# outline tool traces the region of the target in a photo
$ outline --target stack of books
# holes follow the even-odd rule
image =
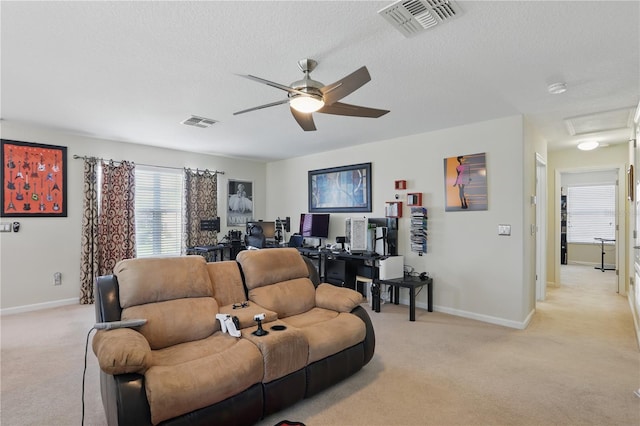
[[[427,252],[427,209],[423,207],[411,207],[411,221],[410,234],[411,248],[412,252],[417,252],[421,255]]]

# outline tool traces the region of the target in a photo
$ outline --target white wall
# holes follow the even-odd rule
[[[163,149],[140,145],[115,142],[68,134],[2,121],[0,129],[2,138],[7,139],[64,146],[68,147],[68,218],[2,218],[3,222],[19,221],[22,225],[18,233],[0,233],[0,306],[3,314],[29,309],[73,302],[79,300],[80,251],[83,174],[83,162],[72,158],[74,154],[101,157],[106,159],[127,160],[147,164],[176,167],[186,167],[224,171],[225,175],[218,175],[218,212],[223,226],[222,234],[226,234],[226,188],[228,179],[245,179],[254,181],[255,215],[259,217],[265,215],[266,167],[263,163]],[[62,286],[53,286],[53,272],[62,272]]]
[[[524,326],[534,304],[533,271],[533,252],[529,246],[532,212],[529,206],[529,194],[535,174],[535,157],[530,157],[540,142],[532,138],[525,152],[523,119],[521,115],[422,134],[393,139],[267,164],[267,217],[292,216],[292,230],[297,230],[300,212],[307,212],[307,174],[309,170],[367,162],[372,162],[373,212],[364,215],[371,217],[384,217],[384,202],[392,200],[397,192],[405,202],[406,192],[423,192],[423,204],[428,210],[428,253],[420,257],[410,251],[408,210],[404,205],[404,215],[399,224],[399,253],[405,255],[405,262],[419,271],[427,271],[434,277],[434,306],[436,310],[519,328]],[[444,212],[444,157],[486,152],[489,210],[483,211]],[[344,218],[349,215],[332,213],[329,240],[344,234]],[[497,235],[497,224],[511,224],[513,234],[508,237]],[[394,180],[407,179],[407,191],[394,191]],[[418,295],[418,306],[426,308],[426,291]],[[534,174],[525,180],[525,172]],[[522,196],[526,184],[527,196]]]
[[[373,212],[365,214],[371,217],[384,217],[384,202],[393,200],[396,193],[406,202],[406,192],[423,192],[423,205],[428,208],[428,252],[420,257],[410,251],[408,210],[405,202],[404,215],[399,224],[399,251],[416,270],[429,272],[434,277],[434,305],[436,310],[517,328],[525,327],[535,303],[533,283],[534,255],[531,243],[530,226],[535,217],[528,197],[535,189],[535,163],[533,153],[540,150],[541,142],[519,115],[427,133],[388,140],[267,164],[190,153],[69,135],[13,123],[2,122],[2,138],[67,146],[69,170],[69,218],[19,218],[23,226],[20,233],[0,233],[1,303],[2,313],[75,301],[79,296],[79,255],[81,219],[82,161],[71,159],[74,154],[95,156],[168,166],[218,169],[226,172],[219,180],[219,213],[224,225],[226,204],[226,182],[229,178],[254,180],[256,217],[269,218],[291,216],[293,230],[297,229],[299,214],[307,211],[307,171],[315,169],[372,161]],[[486,152],[489,210],[483,211],[444,212],[444,157]],[[344,214],[332,214],[329,241],[344,233]],[[508,237],[497,235],[497,224],[511,224],[513,234]],[[395,191],[394,180],[407,179],[407,190]],[[63,286],[53,286],[53,272],[62,271]],[[418,306],[426,309],[426,291],[418,295]],[[404,293],[400,296],[407,302],[408,296]]]

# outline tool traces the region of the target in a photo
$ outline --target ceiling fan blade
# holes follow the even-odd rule
[[[317,111],[321,113],[338,115],[349,116],[376,118],[380,117],[391,111],[358,106],[339,102],[336,102],[330,105],[326,105]]]
[[[303,113],[296,110],[294,108],[290,108],[291,112],[295,119],[304,131],[315,131],[316,129],[313,118],[311,113]]]
[[[308,93],[292,88],[291,87],[274,82],[258,77],[251,75],[246,75],[236,74],[241,77],[242,77],[258,82],[286,91],[290,93],[294,93],[303,95],[308,96]]]
[[[334,83],[326,86],[320,89],[323,94],[325,104],[331,105],[353,92],[371,80],[370,74],[365,66],[363,66],[349,75]]]
[[[237,115],[257,110],[266,108],[283,104],[289,102],[289,99],[283,99],[285,100],[278,101],[263,105],[247,109],[233,113],[233,115]]]

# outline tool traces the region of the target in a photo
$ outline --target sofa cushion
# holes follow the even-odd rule
[[[234,308],[234,304],[219,307],[219,312],[223,314],[227,314],[238,318],[240,325],[240,329],[254,326],[258,323],[254,320],[255,315],[263,313],[265,314],[265,319],[261,322],[266,323],[275,321],[278,317],[277,313],[263,307],[252,301],[247,301],[245,307],[239,308]],[[235,306],[238,306],[237,302]]]
[[[297,278],[262,287],[257,287],[249,290],[249,301],[257,304],[277,313],[278,318],[285,318],[292,315],[296,315],[307,311],[311,309],[315,306],[315,288],[312,283],[308,278]],[[274,251],[279,249],[269,249]]]
[[[281,321],[277,321],[264,326],[263,328],[269,334],[261,336],[256,336],[252,334],[258,328],[255,326],[242,330],[242,337],[254,343],[259,349],[262,354],[264,365],[264,376],[262,380],[264,383],[268,383],[304,368],[307,364],[309,349],[307,341],[304,335],[299,329],[290,326],[288,327]],[[274,326],[287,327],[283,330],[271,328]]]
[[[229,305],[247,300],[239,267],[236,261],[221,261],[219,262],[211,262],[206,265],[208,273],[211,283],[214,297],[221,306]]]
[[[215,316],[218,312],[218,305],[215,299],[211,297],[194,297],[133,306],[123,309],[122,314],[122,319],[146,318],[148,322],[139,328],[140,333],[146,338],[152,349],[160,349],[169,346],[205,338],[220,330],[220,325]]]
[[[260,382],[263,376],[263,360],[260,352],[256,346],[247,340],[234,338],[223,333],[217,333],[207,339],[176,346],[153,355],[155,364],[145,372],[145,389],[151,412],[151,420],[153,424],[220,402],[239,393]]]
[[[200,256],[182,256],[180,257],[147,258],[129,259],[118,262],[114,268],[114,274],[118,279],[120,304],[122,308],[144,304],[182,298],[213,296],[212,290],[204,258]]]
[[[201,339],[210,335],[221,328],[214,318],[218,311],[205,261],[201,256],[174,257],[129,259],[118,262],[114,268],[114,274],[118,278],[120,304],[122,308],[122,319],[143,318],[148,320],[139,330],[147,339],[152,349],[157,349],[176,344]]]
[[[305,336],[309,345],[309,364],[327,357],[362,342],[366,334],[366,327],[363,321],[355,315],[348,313],[340,313],[320,308],[315,308],[311,311],[281,320],[289,325],[299,328]]]
[[[296,248],[274,248],[273,249],[251,250],[241,251],[236,258],[237,262],[240,263],[245,279],[245,283],[248,290],[284,281],[292,280],[298,278],[309,278],[309,272],[305,262]]]

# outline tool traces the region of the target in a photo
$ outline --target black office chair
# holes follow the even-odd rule
[[[266,238],[264,235],[262,227],[258,225],[252,225],[248,230],[247,234],[245,237],[245,245],[257,248],[264,248],[266,245]]]
[[[303,246],[303,236],[298,234],[293,234],[295,235],[291,235],[288,245],[289,247],[293,247],[297,248]]]

